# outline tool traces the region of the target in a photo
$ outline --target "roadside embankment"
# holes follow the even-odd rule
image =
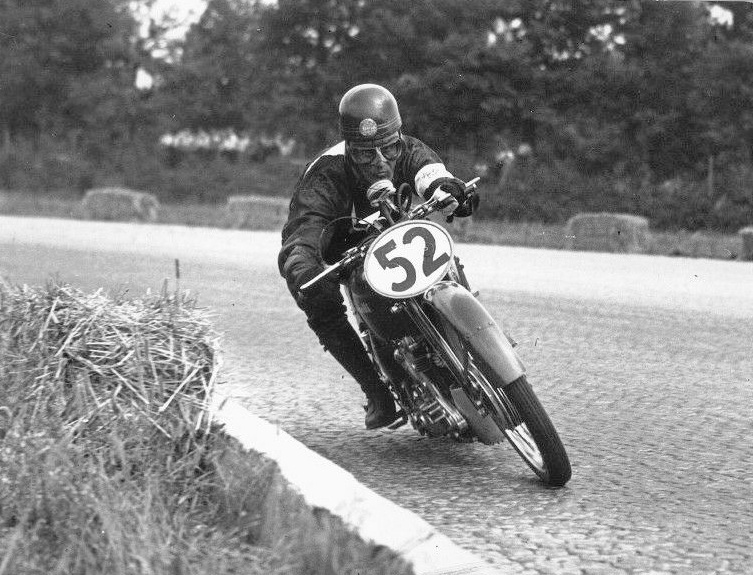
[[[237,573],[287,575],[292,573],[406,575],[453,573],[491,573],[484,563],[460,548],[416,516],[360,485],[354,477],[241,407],[216,395],[221,363],[218,335],[211,326],[210,315],[182,293],[164,291],[139,299],[111,298],[101,290],[89,295],[67,284],[14,287],[0,282],[0,456],[0,573],[171,574]]]
[[[306,447],[279,428],[253,414],[233,401],[217,397],[213,406],[214,420],[223,425],[224,431],[239,441],[241,451],[221,464],[221,472],[227,481],[228,488],[242,496],[246,475],[252,472],[260,456],[274,463],[272,478],[265,493],[259,528],[260,540],[268,544],[285,537],[304,560],[305,572],[324,574],[337,573],[436,575],[464,574],[491,575],[498,572],[478,558],[455,544],[414,513],[400,507],[359,483],[351,474]],[[350,565],[352,570],[338,570],[337,565]]]

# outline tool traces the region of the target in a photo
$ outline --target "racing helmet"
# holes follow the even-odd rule
[[[400,137],[399,132],[402,122],[397,103],[393,95],[384,87],[374,84],[360,84],[347,91],[343,96],[339,105],[339,126],[342,137],[352,147],[376,148],[394,142]]]

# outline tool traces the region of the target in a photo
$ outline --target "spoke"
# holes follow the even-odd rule
[[[522,419],[515,406],[508,398],[503,390],[492,385],[484,374],[477,366],[472,354],[463,343],[461,338],[460,342],[464,357],[460,360],[455,353],[450,350],[450,357],[455,361],[449,366],[454,373],[460,368],[462,378],[472,384],[469,388],[474,390],[474,400],[478,399],[493,418],[498,428],[502,431],[519,455],[542,477],[549,475],[540,450],[526,424]],[[439,338],[446,348],[449,348],[443,338]]]
[[[495,421],[503,417],[506,421],[498,421],[498,425],[511,443],[522,457],[533,467],[541,473],[546,473],[546,468],[541,453],[525,423],[521,421],[521,418],[514,405],[508,400],[503,391],[492,386],[481,371],[477,367],[471,357],[468,373],[482,389],[489,402]]]
[[[544,463],[541,454],[525,424],[521,424],[513,429],[505,432],[509,441],[515,445],[526,459],[539,470],[545,471]]]

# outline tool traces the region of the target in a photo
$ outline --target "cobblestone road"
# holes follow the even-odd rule
[[[219,327],[225,332],[228,370],[236,393],[253,410],[278,424],[304,443],[347,469],[369,487],[419,514],[454,540],[512,574],[620,574],[753,573],[753,420],[751,409],[753,402],[753,308],[732,283],[722,282],[715,302],[684,293],[684,301],[578,296],[569,291],[558,297],[550,285],[539,294],[518,284],[497,291],[482,282],[482,298],[493,316],[503,320],[520,344],[519,350],[529,369],[529,378],[557,426],[572,459],[574,474],[566,489],[545,490],[508,446],[469,445],[420,438],[413,431],[369,432],[362,429],[361,393],[335,362],[322,354],[269,261],[260,263],[220,251],[207,256],[194,247],[171,246],[151,250],[152,256],[128,254],[138,242],[112,247],[96,241],[101,252],[29,247],[23,237],[3,238],[0,225],[0,273],[16,282],[43,282],[51,272],[88,290],[101,286],[140,293],[172,276],[172,256],[182,257],[183,287],[198,292],[200,302],[217,310]],[[239,236],[252,243],[239,253],[267,253],[257,236]],[[716,276],[753,269],[751,264],[725,263]],[[494,261],[497,268],[521,254],[500,249]],[[481,273],[468,266],[472,279]]]

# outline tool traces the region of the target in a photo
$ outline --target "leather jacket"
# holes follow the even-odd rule
[[[359,177],[356,167],[345,154],[345,143],[341,142],[322,153],[309,165],[296,184],[290,204],[288,219],[282,230],[282,245],[278,258],[278,265],[281,275],[285,277],[292,291],[300,286],[299,278],[310,276],[312,267],[320,270],[323,266],[319,249],[320,238],[325,225],[337,218],[350,216],[354,213],[359,219],[375,211],[366,198],[366,190],[371,183]],[[438,177],[453,177],[447,170],[436,152],[416,138],[403,135],[404,149],[395,164],[392,181],[396,188],[407,182],[421,196]]]

